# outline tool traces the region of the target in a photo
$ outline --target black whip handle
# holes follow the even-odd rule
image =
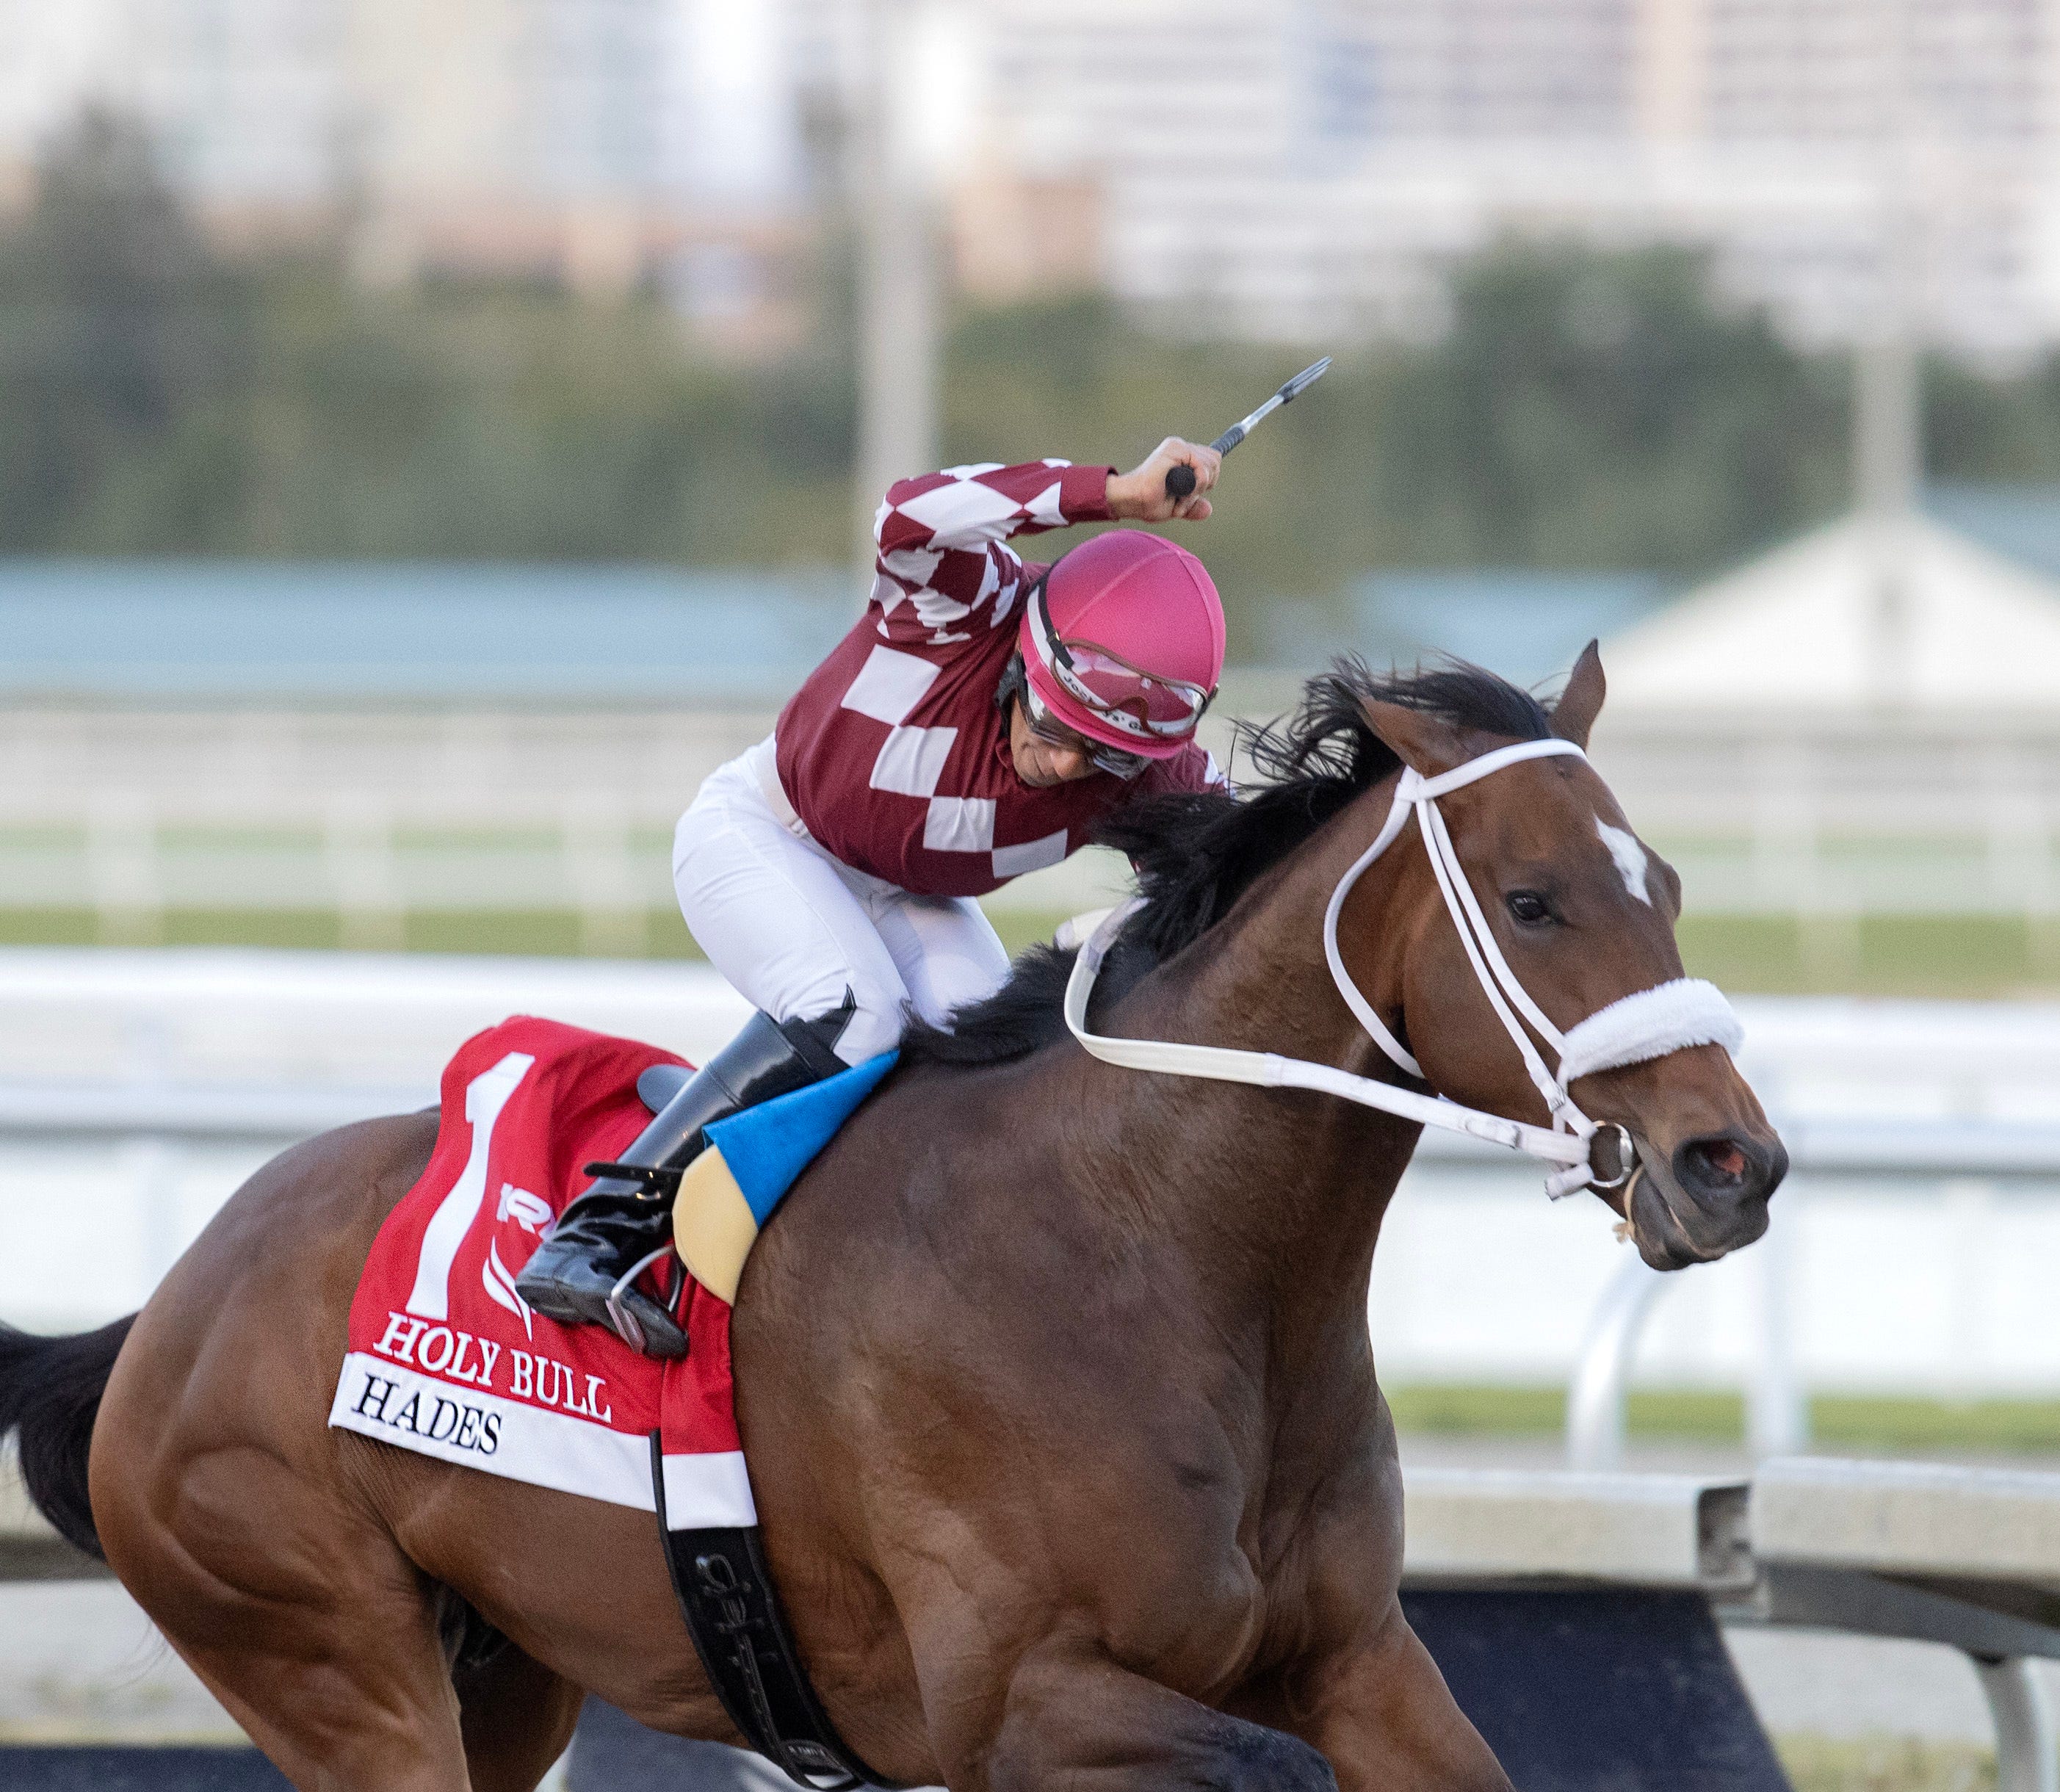
[[[1178,502],[1193,494],[1196,486],[1196,475],[1192,465],[1184,463],[1170,469],[1165,477],[1165,489],[1168,497]],[[1210,445],[1218,454],[1226,454],[1244,439],[1245,432],[1243,424],[1233,425]]]

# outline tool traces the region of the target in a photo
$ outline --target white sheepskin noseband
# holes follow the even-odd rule
[[[1737,1014],[1721,992],[1704,979],[1679,979],[1626,996],[1579,1023],[1565,1034],[1556,1078],[1562,1089],[1581,1076],[1652,1060],[1688,1048],[1714,1044],[1735,1055],[1742,1045],[1744,1031]]]

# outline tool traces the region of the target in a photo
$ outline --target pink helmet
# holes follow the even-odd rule
[[[1063,556],[1032,593],[1020,628],[1019,641],[1028,684],[1039,702],[1068,728],[1105,746],[1150,759],[1169,758],[1186,744],[1216,690],[1225,654],[1225,623],[1217,590],[1199,558],[1164,537],[1140,530],[1116,529],[1099,535]]]

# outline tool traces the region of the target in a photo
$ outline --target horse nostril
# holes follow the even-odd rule
[[[1718,1175],[1733,1179],[1741,1179],[1747,1171],[1747,1161],[1743,1153],[1735,1145],[1727,1143],[1703,1147],[1702,1155],[1709,1168]]]
[[[1759,1179],[1759,1166],[1754,1156],[1735,1138],[1723,1134],[1688,1140],[1680,1147],[1675,1161],[1675,1175],[1683,1186],[1696,1192],[1713,1196],[1727,1196],[1748,1192]]]

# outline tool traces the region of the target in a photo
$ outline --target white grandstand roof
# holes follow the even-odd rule
[[[2060,711],[2060,583],[1925,517],[1884,522],[1851,518],[1807,535],[1699,589],[1603,643],[1612,708],[1652,716],[1766,711],[1855,716],[1897,710],[1927,712]]]

